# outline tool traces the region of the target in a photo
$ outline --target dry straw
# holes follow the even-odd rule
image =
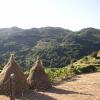
[[[47,89],[51,87],[51,84],[48,78],[48,75],[45,73],[41,60],[38,58],[34,65],[31,69],[29,75],[27,79],[27,81],[30,87],[34,89],[43,90]]]
[[[13,72],[15,76],[14,83],[15,81],[15,93],[22,93],[20,92],[25,91],[23,90],[28,88],[27,80],[25,78],[24,74],[21,69],[20,67],[16,62],[14,58],[14,56],[12,53],[8,62],[4,67],[1,73],[0,74],[0,87],[3,89],[1,90],[0,91],[1,92],[5,93],[6,91],[10,93],[12,91],[10,91],[9,80],[8,82],[8,83],[5,84],[5,82],[7,82],[7,80],[11,79],[10,78],[10,76]],[[5,88],[6,87],[8,88]]]

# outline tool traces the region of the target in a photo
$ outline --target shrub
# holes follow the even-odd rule
[[[80,67],[76,68],[75,73],[78,74],[85,73],[96,72],[97,70],[98,69],[94,66],[92,65],[88,65],[90,66]]]
[[[49,78],[51,82],[55,82],[63,79],[67,79],[73,76],[74,72],[73,72],[72,68],[68,67],[70,68],[46,68],[45,70],[48,75]]]

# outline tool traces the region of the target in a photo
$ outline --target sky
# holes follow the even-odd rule
[[[37,27],[35,28],[51,26],[54,27],[61,27],[66,29],[75,30],[73,31],[79,30],[83,28],[90,27],[99,28],[100,30],[100,0],[0,0],[0,28],[11,27],[15,26],[26,29],[31,28]]]

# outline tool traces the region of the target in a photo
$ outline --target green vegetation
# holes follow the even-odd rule
[[[52,82],[55,82],[59,80],[61,81],[62,80],[66,80],[74,76],[75,75],[79,74],[88,73],[99,71],[100,71],[100,57],[97,57],[100,51],[99,52],[95,52],[88,56],[86,56],[79,60],[65,67],[61,68],[47,68],[45,69],[47,74],[48,74],[49,78]]]
[[[60,68],[65,66],[79,59],[92,53],[93,52],[100,50],[100,31],[99,29],[89,28],[83,29],[79,31],[75,32],[65,29],[57,27],[50,27],[38,28],[26,29],[26,30],[15,27],[11,27],[13,28],[6,28],[0,29],[0,65],[6,63],[7,60],[10,52],[14,52],[16,56],[16,59],[20,64],[23,68],[23,70],[26,70],[30,68],[34,62],[37,56],[39,56],[43,59],[43,63],[45,67]]]
[[[97,68],[96,67],[92,65],[87,65],[89,66],[79,67],[74,68],[74,70],[75,74],[79,74],[86,73],[96,72],[97,70]]]
[[[96,52],[95,52],[88,56],[83,57],[82,59],[78,60],[75,62],[70,64],[65,67],[59,68],[46,67],[44,68],[46,73],[47,73],[49,78],[51,82],[56,82],[64,80],[67,80],[78,74],[89,73],[93,72],[100,71],[100,57],[98,55],[100,51]],[[31,68],[26,68],[25,70],[24,68],[24,73],[27,78],[29,74],[29,69]],[[1,66],[0,68],[0,72],[1,72],[2,68]]]
[[[72,64],[72,67],[70,64],[69,66],[73,68],[74,68],[74,70],[76,74],[87,73],[91,72],[100,71],[100,57],[98,57],[98,55],[100,51],[96,52],[95,52],[88,56],[86,56]]]
[[[65,80],[67,80],[78,74],[89,73],[93,72],[100,71],[100,57],[98,57],[98,55],[100,51],[96,52],[95,52],[88,56],[86,56],[81,59],[76,61],[77,62],[72,63],[65,67],[61,68],[45,68],[45,72],[47,73],[49,78],[51,82],[55,82]],[[29,72],[30,71],[26,71],[25,73],[26,77],[28,76]]]
[[[49,77],[49,78],[52,82],[62,80],[68,79],[72,77],[73,75],[78,74],[87,73],[91,72],[100,71],[100,51],[98,52],[96,51],[100,50],[100,30],[98,29],[90,28],[86,28],[79,31],[75,32],[65,29],[57,27],[52,27],[36,28],[28,29],[26,30],[15,27],[11,27],[13,28],[6,28],[0,29],[0,71],[1,71],[3,66],[4,66],[8,59],[10,51],[11,53],[12,51],[15,55],[18,62],[22,67],[24,72],[25,72],[26,77],[28,76],[30,68],[35,61],[38,55],[39,56],[41,57],[43,61],[43,65],[45,66],[45,70]],[[92,52],[92,55],[88,56],[87,55],[91,54]]]
[[[74,74],[73,70],[70,68],[46,68],[45,70],[48,75],[49,79],[53,82],[64,80],[66,80],[72,77]]]
[[[74,75],[73,69],[69,68],[45,68],[45,72],[47,73],[49,78],[51,82],[55,82],[69,79],[70,78]],[[29,71],[25,71],[24,73],[26,77],[29,75]]]

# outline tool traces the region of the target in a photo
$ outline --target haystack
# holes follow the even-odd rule
[[[34,89],[43,90],[45,90],[51,87],[51,84],[48,78],[48,75],[45,73],[41,60],[39,59],[38,58],[34,65],[31,69],[29,74],[29,78],[28,76],[27,81],[30,87]]]
[[[26,89],[28,88],[27,80],[25,78],[23,72],[22,72],[20,67],[16,62],[14,58],[14,57],[13,53],[10,57],[10,58],[8,62],[4,67],[1,73],[0,74],[0,88],[3,90],[0,90],[0,92],[6,93],[6,92],[10,93],[11,91],[10,87],[11,88],[9,85],[10,85],[10,80],[9,82],[10,78],[10,76],[13,72],[15,76],[14,79],[14,85],[15,93],[20,93]]]

